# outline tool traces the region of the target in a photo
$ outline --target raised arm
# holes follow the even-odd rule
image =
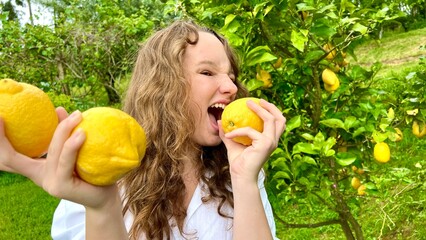
[[[84,205],[86,209],[86,239],[128,239],[121,212],[121,202],[116,185],[101,187],[94,186],[83,181],[75,174],[74,168],[78,151],[85,140],[85,135],[83,131],[76,131],[71,136],[71,132],[82,119],[81,113],[77,111],[67,117],[66,111],[62,108],[58,108],[57,111],[60,122],[56,130],[48,150],[47,158],[33,159],[16,152],[11,145],[5,135],[4,128],[4,123],[0,118],[0,170],[20,174],[26,176],[51,195],[62,199],[66,199]]]
[[[261,197],[261,191],[258,186],[258,177],[262,167],[278,144],[279,139],[285,128],[286,119],[279,110],[272,104],[264,100],[260,100],[260,106],[251,101],[247,102],[248,107],[258,114],[264,121],[264,130],[262,133],[250,128],[244,128],[238,129],[224,135],[223,131],[220,130],[221,137],[227,147],[234,198],[234,240],[241,239],[247,240],[250,239],[273,239]],[[253,141],[251,146],[244,146],[233,141],[231,139],[238,136],[249,136]]]

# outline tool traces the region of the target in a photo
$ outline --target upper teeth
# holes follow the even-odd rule
[[[226,105],[221,103],[216,103],[211,106],[211,107],[224,109]]]

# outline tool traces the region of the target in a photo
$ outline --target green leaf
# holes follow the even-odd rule
[[[325,25],[321,23],[319,23],[311,28],[311,33],[318,36],[326,39],[330,38],[334,35],[336,34],[336,30],[333,28],[329,26]]]
[[[267,3],[268,2],[263,2],[259,4],[258,3],[255,7],[254,6],[253,15],[256,17],[259,12],[263,9],[264,9],[264,7]],[[266,15],[265,13],[264,15]]]
[[[330,149],[326,151],[325,151],[324,155],[327,157],[329,157],[335,155],[335,150],[331,149]]]
[[[322,132],[318,132],[314,139],[314,142],[317,144],[322,145],[325,139],[325,137],[323,133]]]
[[[282,171],[279,171],[275,173],[273,177],[273,179],[291,179],[290,175],[286,172]]]
[[[303,156],[302,161],[303,162],[308,163],[306,164],[314,165],[316,166],[317,164],[314,158],[307,156]]]
[[[230,14],[226,16],[224,24],[224,27],[227,27],[229,24],[230,23],[235,19],[236,15],[232,14]]]
[[[286,127],[286,133],[289,132],[293,131],[292,130],[301,126],[301,116],[299,115],[294,117],[293,118],[288,121],[287,120]]]
[[[336,154],[336,161],[339,165],[343,166],[347,166],[353,163],[357,159],[354,155],[350,153],[344,152],[345,153],[340,153]]]
[[[354,137],[354,138],[360,135],[366,131],[365,127],[361,127],[357,129],[353,132],[352,136]]]
[[[326,119],[328,120],[324,120],[320,121],[320,123],[326,126],[330,127],[334,129],[339,128],[345,129],[345,124],[339,119]]]
[[[277,59],[277,57],[270,53],[270,48],[267,46],[259,46],[252,49],[247,53],[245,61],[248,66],[251,66],[265,62],[268,62],[273,61]]]
[[[359,125],[359,122],[358,122],[356,117],[352,116],[350,116],[346,118],[344,124],[345,127],[344,127],[347,131],[351,128],[355,127]]]
[[[263,86],[263,82],[255,79],[250,79],[249,81],[245,83],[246,86],[249,91],[253,91]]]
[[[362,34],[366,34],[368,30],[369,29],[365,26],[359,23],[356,23],[352,28],[353,30],[361,33]]]
[[[297,32],[294,30],[292,30],[291,37],[291,41],[293,46],[297,49],[302,52],[304,51],[305,43],[309,40],[303,32]]]
[[[293,155],[299,153],[317,154],[319,153],[314,149],[314,145],[310,143],[299,142],[293,147],[293,151],[292,153]]]
[[[274,169],[281,170],[290,171],[290,170],[286,162],[286,159],[283,157],[279,157],[281,158],[278,158],[272,161],[271,166]]]
[[[314,136],[308,133],[304,133],[300,136],[306,140],[311,141],[315,140],[314,139]]]
[[[335,152],[332,148],[336,143],[336,139],[333,137],[331,137],[326,140],[326,141],[322,143],[322,152],[323,152],[325,156],[331,156],[335,154]]]
[[[317,50],[313,51],[309,51],[306,55],[304,59],[305,62],[311,62],[311,61],[319,59],[323,54],[324,56],[324,51],[322,50]]]
[[[374,130],[376,131],[373,131],[372,136],[375,142],[377,142],[377,143],[385,141],[388,137],[387,131],[386,133],[382,133],[378,131]]]

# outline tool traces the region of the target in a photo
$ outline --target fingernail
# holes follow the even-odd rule
[[[70,119],[75,119],[82,113],[78,110],[74,111],[70,116],[69,115]]]

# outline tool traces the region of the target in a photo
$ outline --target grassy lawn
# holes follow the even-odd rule
[[[389,34],[380,40],[371,40],[363,44],[356,49],[355,53],[357,57],[357,60],[351,59],[350,62],[366,67],[370,67],[373,63],[380,62],[383,64],[382,69],[378,72],[378,77],[388,77],[400,74],[414,68],[418,65],[420,57],[426,57],[426,28],[395,34]]]
[[[19,239],[50,239],[50,227],[53,213],[59,201],[55,198],[51,197],[40,188],[26,178],[19,175],[0,172],[0,239],[10,240]]]

